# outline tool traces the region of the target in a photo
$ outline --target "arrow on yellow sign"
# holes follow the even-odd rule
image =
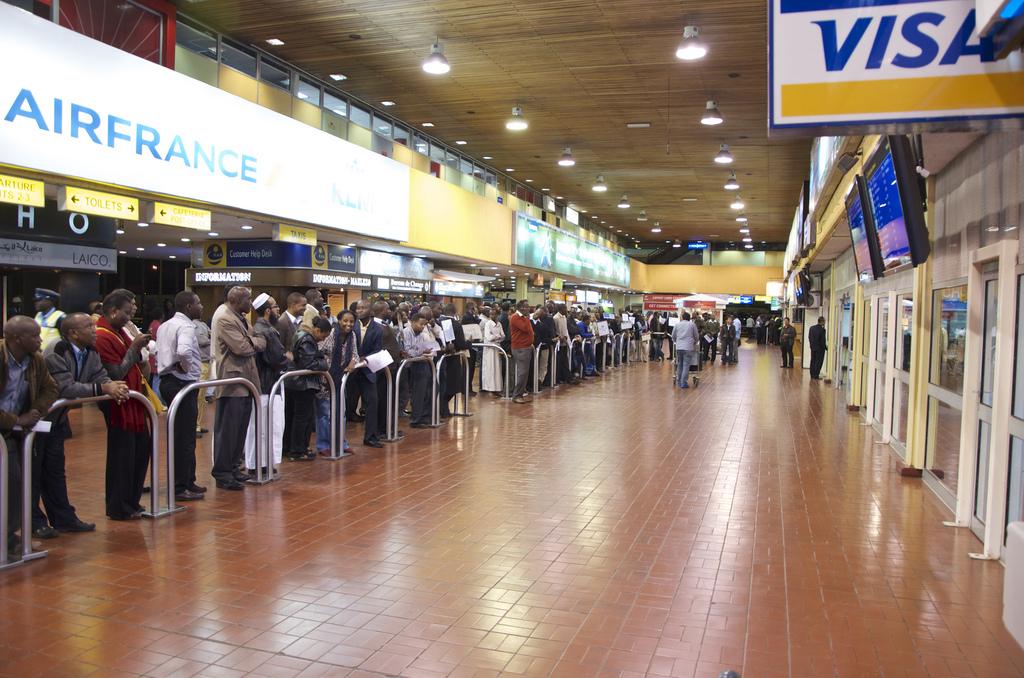
[[[136,198],[68,186],[58,187],[58,210],[76,212],[122,219],[135,220],[139,219],[139,204]]]
[[[174,204],[159,202],[154,202],[150,222],[155,223],[205,231],[211,230],[211,212],[206,210]]]

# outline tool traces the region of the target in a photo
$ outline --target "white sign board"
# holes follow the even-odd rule
[[[961,121],[1024,116],[1024,56],[1019,52],[997,62],[990,39],[978,37],[973,0],[769,0],[770,129],[842,127],[862,132],[887,124],[889,132],[918,130],[923,123],[945,123],[934,127],[965,126]]]
[[[117,250],[74,244],[64,244],[42,241],[0,238],[0,265],[33,267],[114,272],[117,268]]]
[[[255,212],[294,222],[302,222],[394,240],[408,238],[409,167],[206,84],[54,24],[5,3],[0,3],[0,63],[13,65],[0,80],[0,163]]]

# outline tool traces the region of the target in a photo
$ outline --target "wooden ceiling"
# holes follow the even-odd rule
[[[177,0],[182,11],[238,39],[257,45],[320,77],[339,72],[348,76],[341,88],[369,102],[396,101],[388,112],[416,127],[429,120],[436,126],[426,132],[448,142],[467,140],[462,150],[478,159],[488,154],[494,168],[515,168],[514,177],[565,198],[643,241],[702,238],[726,241],[739,238],[730,193],[722,189],[730,171],[712,162],[721,142],[730,144],[754,241],[787,241],[801,182],[808,173],[810,140],[767,138],[767,14],[764,0],[297,0]],[[710,54],[699,62],[681,62],[673,56],[686,24],[698,25]],[[437,35],[452,67],[448,75],[431,77],[420,69]],[[717,100],[726,122],[714,128],[698,122],[708,99]],[[526,132],[508,132],[503,125],[517,102],[531,125]],[[571,146],[577,163],[572,169],[556,165],[564,146]],[[589,190],[597,174],[603,174],[610,190],[602,196]],[[624,192],[633,206],[626,211],[615,206]],[[626,129],[627,122],[650,122],[650,129]],[[268,47],[267,38],[283,39],[285,46]],[[656,220],[664,230],[658,237],[649,233]],[[640,209],[646,209],[649,222],[636,222]]]

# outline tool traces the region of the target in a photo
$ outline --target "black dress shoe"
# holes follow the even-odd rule
[[[175,498],[176,501],[193,501],[200,500],[204,499],[205,495],[201,493],[192,492],[192,491],[187,489],[182,492],[176,493]]]
[[[430,428],[430,425],[426,424],[417,423],[413,423],[409,426],[414,429],[419,429]]]
[[[369,447],[378,448],[383,448],[383,444],[376,439],[369,439],[364,441],[364,445]]]
[[[58,532],[63,533],[90,532],[94,531],[96,527],[95,523],[88,523],[76,518],[75,522],[67,525],[60,525],[55,528]]]
[[[233,476],[235,481],[239,483],[243,483],[251,479],[252,477],[250,474],[242,472],[235,472]]]
[[[233,480],[231,481],[221,481],[217,480],[216,483],[216,487],[219,489],[234,491],[241,491],[244,486],[240,483]]]
[[[48,525],[44,525],[33,529],[33,535],[41,539],[53,539],[58,537],[59,535],[56,529]]]
[[[188,490],[194,493],[202,494],[206,492],[207,488],[203,486],[200,486],[194,483],[193,483],[188,486]]]

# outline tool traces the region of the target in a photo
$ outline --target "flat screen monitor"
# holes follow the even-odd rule
[[[798,223],[798,228],[800,235],[799,245],[801,254],[808,254],[813,247],[816,239],[816,234],[812,230],[815,226],[814,222],[808,219],[809,215],[809,181],[804,181],[801,185],[794,221]]]
[[[865,174],[871,211],[873,216],[884,271],[922,263],[927,259],[930,249],[913,155],[909,141],[905,136],[894,135],[883,138],[865,167]]]
[[[867,189],[865,179],[857,174],[854,184],[845,200],[846,211],[852,240],[855,264],[861,281],[866,282],[881,277],[884,271],[878,251],[878,241],[875,235],[872,214],[864,208],[867,203]]]

